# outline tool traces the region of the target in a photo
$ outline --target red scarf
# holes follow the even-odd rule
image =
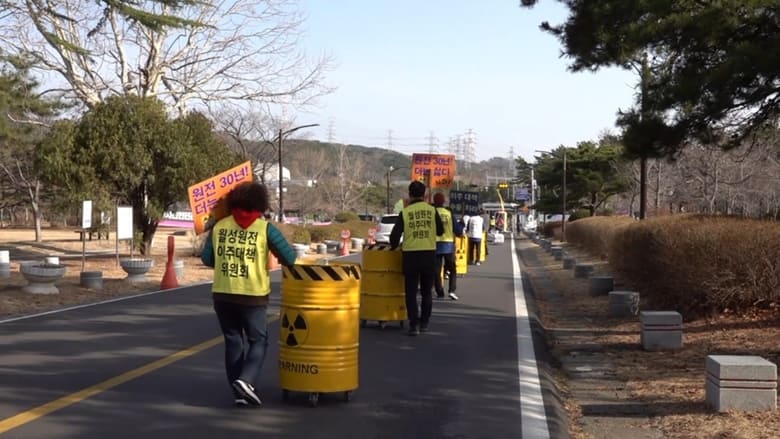
[[[247,229],[260,215],[260,211],[248,211],[238,208],[234,208],[231,213],[234,219],[238,225],[244,229]]]

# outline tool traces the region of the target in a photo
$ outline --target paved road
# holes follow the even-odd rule
[[[547,434],[545,414],[535,382],[534,358],[518,358],[518,345],[526,357],[530,343],[525,321],[516,319],[516,306],[522,310],[522,290],[516,298],[515,287],[519,287],[511,253],[511,239],[501,246],[491,246],[489,260],[459,280],[460,301],[435,301],[430,332],[414,339],[395,326],[360,330],[360,386],[351,402],[345,403],[336,397],[322,396],[318,408],[308,408],[304,395],[284,403],[278,386],[277,359],[278,323],[272,322],[270,350],[259,390],[265,404],[261,409],[239,409],[232,407],[232,397],[223,374],[221,337],[211,305],[208,285],[192,287],[0,324],[0,439],[73,438],[258,438],[476,438],[543,437]],[[274,273],[274,295],[278,298],[279,272]]]

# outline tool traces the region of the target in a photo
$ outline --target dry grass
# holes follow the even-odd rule
[[[708,411],[704,405],[705,356],[712,354],[758,355],[780,365],[780,350],[776,341],[780,338],[780,313],[776,310],[762,310],[740,315],[726,314],[713,318],[688,320],[684,326],[684,348],[678,351],[648,352],[642,350],[639,341],[640,328],[638,319],[616,319],[607,317],[607,296],[590,297],[587,280],[574,278],[572,271],[562,269],[561,264],[541,249],[536,248],[540,265],[528,268],[532,279],[544,269],[551,278],[554,287],[562,296],[562,300],[554,303],[538,301],[542,320],[547,328],[577,328],[591,330],[586,335],[566,336],[566,340],[553,340],[552,349],[555,356],[565,355],[567,349],[585,343],[597,343],[604,347],[605,353],[616,367],[617,378],[625,382],[632,401],[653,407],[654,413],[648,413],[649,418],[636,418],[639,427],[660,429],[667,438],[780,438],[780,417],[777,412],[716,414]],[[612,274],[609,266],[602,259],[582,250],[566,245],[568,252],[576,257],[578,261],[595,263],[599,274]],[[582,415],[575,401],[569,400],[566,407],[573,422],[571,433],[574,438],[591,438],[576,422]],[[615,275],[615,289],[623,289],[627,286],[625,280]]]

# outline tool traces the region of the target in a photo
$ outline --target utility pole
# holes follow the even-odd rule
[[[283,177],[282,154],[283,131],[280,127],[278,135],[278,176],[279,180],[278,184],[279,198],[279,206],[278,221],[282,224],[284,219],[283,206]]]
[[[565,145],[562,149],[563,153],[563,172],[562,205],[562,224],[561,228],[562,234],[561,241],[564,242],[566,241],[566,221],[567,199],[567,165],[566,148]]]
[[[533,218],[535,223],[536,217],[536,213],[535,209],[536,197],[535,195],[536,191],[535,171],[533,165],[531,167],[531,182],[530,186],[531,186],[530,190],[531,194],[531,208],[529,212],[531,214],[531,218]]]
[[[641,221],[647,218],[647,152],[642,150],[640,158],[640,210],[639,215]],[[647,52],[643,55],[640,78],[640,117],[643,122],[647,114],[647,109],[646,96],[650,73]]]
[[[393,130],[388,130],[387,135],[387,149],[392,150],[393,150]]]

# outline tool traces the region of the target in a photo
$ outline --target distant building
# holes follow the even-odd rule
[[[264,173],[263,170],[263,166],[259,163],[254,169],[255,178],[259,182],[264,181],[267,187],[273,188],[276,192],[279,184],[279,178],[278,165],[265,163],[266,168]],[[317,180],[307,179],[292,179],[290,170],[283,166],[282,171],[283,185],[313,187],[317,185]]]
[[[279,179],[279,168],[277,164],[258,164],[254,169],[254,173],[257,181],[264,181],[268,187],[278,187]],[[282,165],[282,178],[284,182],[290,181],[291,177],[290,170]],[[265,166],[265,171],[262,167]]]

